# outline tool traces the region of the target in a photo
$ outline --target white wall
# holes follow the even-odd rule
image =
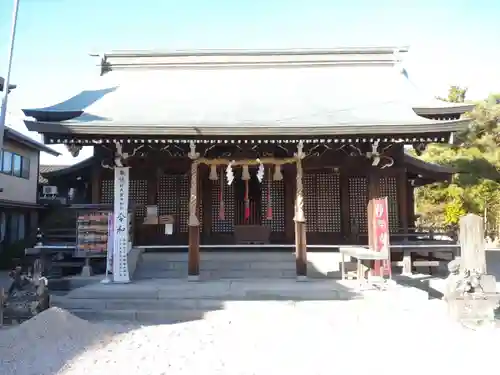
[[[39,163],[39,151],[30,149],[22,145],[7,139],[4,139],[4,149],[13,152],[30,159],[30,172],[29,179],[6,175],[0,172],[0,188],[4,190],[0,194],[0,200],[6,200],[34,204],[37,202],[38,171]]]

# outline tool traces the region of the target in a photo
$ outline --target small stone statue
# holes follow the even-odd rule
[[[17,267],[9,273],[12,282],[8,290],[3,303],[3,318],[6,323],[15,321],[20,322],[28,319],[50,307],[50,298],[48,288],[48,280],[41,276],[41,263],[35,261],[33,277],[23,274],[21,267]]]
[[[493,276],[481,273],[476,270],[463,269],[460,258],[458,258],[448,263],[448,269],[450,273],[447,277],[443,300],[447,302],[448,312],[452,319],[461,322],[464,326],[474,329],[494,323],[494,317],[493,310],[498,306],[499,296],[495,289],[496,284]]]
[[[447,269],[448,267],[449,274],[446,280],[445,290],[443,296],[443,300],[448,301],[452,300],[457,296],[458,292],[457,286],[459,285],[461,279],[460,274],[460,266],[461,268],[460,258],[456,258],[448,263]]]

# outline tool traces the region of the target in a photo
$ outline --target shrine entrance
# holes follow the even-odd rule
[[[250,174],[249,179],[243,179],[242,172],[236,175],[234,190],[235,216],[235,225],[262,225],[262,212],[261,208],[262,204],[263,186],[258,180],[255,174],[256,172],[256,168],[250,168]]]

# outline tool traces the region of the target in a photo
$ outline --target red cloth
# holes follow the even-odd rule
[[[247,220],[249,219],[250,215],[249,193],[249,189],[248,180],[245,180],[245,193],[244,202],[245,206],[244,209],[244,219]]]

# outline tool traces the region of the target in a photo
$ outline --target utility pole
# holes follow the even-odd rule
[[[3,147],[3,140],[4,136],[6,119],[7,111],[7,106],[9,91],[11,70],[12,66],[13,54],[15,39],[16,31],[19,6],[20,0],[14,0],[14,4],[12,16],[12,24],[10,40],[10,46],[9,50],[7,70],[5,79],[4,83],[2,103],[0,111],[0,151]]]

